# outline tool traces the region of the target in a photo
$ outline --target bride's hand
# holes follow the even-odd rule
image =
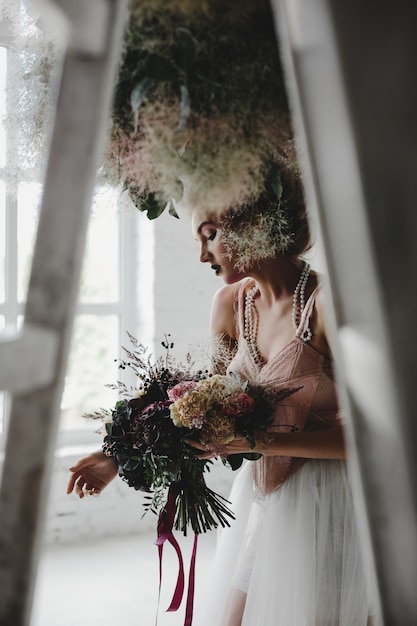
[[[193,448],[201,451],[201,454],[196,455],[199,460],[208,460],[217,457],[226,457],[230,455],[253,452],[259,452],[259,450],[251,449],[249,443],[245,437],[237,437],[227,444],[223,445],[205,444],[189,439],[184,441]]]
[[[67,495],[74,491],[81,499],[86,495],[99,495],[104,488],[114,479],[118,472],[117,465],[112,457],[108,457],[100,450],[89,455],[81,459],[68,469],[71,473],[67,487]]]

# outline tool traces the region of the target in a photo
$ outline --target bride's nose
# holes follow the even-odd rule
[[[207,249],[206,245],[201,245],[200,254],[200,262],[204,263],[210,261],[211,256]]]

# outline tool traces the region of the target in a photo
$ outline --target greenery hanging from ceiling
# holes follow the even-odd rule
[[[273,18],[269,2],[262,0],[132,0],[115,91],[112,122],[103,171],[107,180],[123,186],[137,207],[151,219],[159,216],[168,205],[171,214],[176,214],[175,206],[186,194],[188,203],[215,210],[238,205],[257,197],[264,187],[264,164],[276,161],[289,160],[291,169],[293,154],[292,135],[282,69],[278,51]]]

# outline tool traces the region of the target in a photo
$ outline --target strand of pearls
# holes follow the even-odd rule
[[[256,285],[248,291],[245,298],[244,327],[245,338],[250,352],[256,364],[260,367],[263,363],[263,359],[257,347],[256,339],[257,335],[257,320],[255,325],[253,312],[255,308],[254,301],[259,292],[259,288]],[[305,291],[310,272],[310,265],[305,261],[303,267],[300,277],[293,294],[292,317],[292,323],[295,330],[298,328],[305,305]],[[310,341],[312,337],[311,329],[307,328],[302,337],[305,342]]]
[[[304,262],[303,268],[298,282],[293,294],[292,319],[292,323],[295,330],[298,328],[305,305],[305,289],[309,278],[310,270],[310,265],[306,262]],[[307,342],[312,339],[312,332],[310,328],[307,328],[303,335],[303,340]]]
[[[258,286],[253,286],[246,295],[245,302],[244,327],[246,341],[250,352],[255,362],[258,366],[262,366],[263,360],[258,350],[256,342],[257,328],[254,323],[253,309],[255,309],[254,300],[259,291]]]

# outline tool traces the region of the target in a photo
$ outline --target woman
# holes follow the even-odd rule
[[[224,371],[233,372],[256,383],[295,391],[277,409],[268,435],[256,442],[255,450],[250,450],[247,439],[236,439],[219,450],[193,443],[201,452],[201,458],[258,451],[262,456],[259,460],[246,462],[235,481],[230,500],[237,519],[230,528],[221,531],[213,571],[212,602],[206,597],[194,624],[218,626],[374,626],[373,588],[369,555],[360,547],[346,470],[346,448],[324,319],[322,296],[317,275],[300,257],[308,249],[310,236],[299,179],[284,163],[274,164],[264,191],[256,200],[217,216],[197,209],[192,212],[193,231],[201,247],[200,262],[208,263],[225,284],[214,297],[211,319],[211,331],[215,344],[217,363]],[[71,470],[68,493],[74,489],[79,496],[99,493],[118,472],[113,460],[98,452],[78,462]]]
[[[258,442],[254,451],[263,454],[260,460],[247,463],[236,480],[230,497],[237,519],[232,528],[221,532],[214,574],[213,601],[207,621],[199,617],[197,624],[221,624],[225,626],[364,626],[376,623],[369,557],[360,546],[346,471],[346,448],[324,319],[322,296],[317,276],[300,257],[309,246],[309,232],[303,205],[292,180],[287,180],[282,197],[275,205],[274,218],[281,222],[290,215],[291,235],[288,239],[288,228],[266,228],[263,218],[271,206],[271,194],[265,194],[256,207],[249,206],[224,219],[193,213],[193,227],[201,247],[200,261],[207,263],[226,284],[215,296],[212,310],[211,331],[220,346],[221,361],[227,364],[227,371],[261,384],[298,390],[276,409],[274,424],[267,438]],[[226,455],[250,451],[247,439],[236,439],[215,454]],[[213,455],[200,446],[203,459]],[[270,234],[279,230],[286,236],[279,238]],[[246,248],[255,240],[248,255]]]

